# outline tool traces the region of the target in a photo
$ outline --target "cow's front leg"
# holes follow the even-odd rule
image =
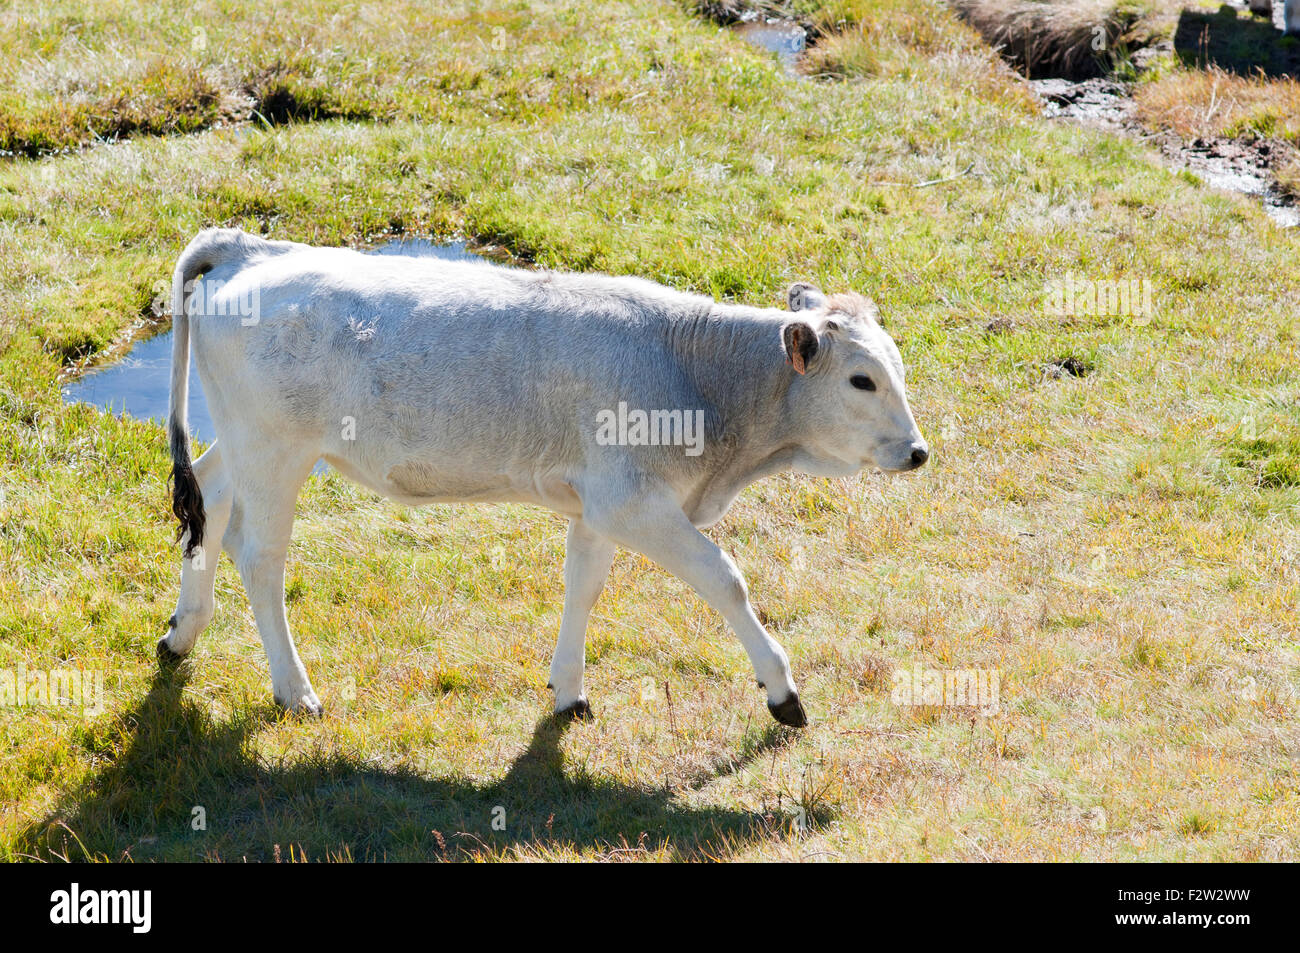
[[[605,583],[615,552],[615,544],[593,533],[580,519],[572,519],[569,525],[564,569],[565,595],[561,626],[550,671],[549,687],[554,691],[555,711],[557,715],[581,718],[587,717],[592,713],[584,691],[585,636],[590,613]]]
[[[799,700],[785,651],[767,632],[750,606],[745,579],[730,557],[692,525],[675,501],[660,499],[617,507],[587,522],[620,545],[641,553],[692,586],[709,605],[722,614],[739,638],[752,663],[760,685],[766,689],[769,710],[778,722],[799,728],[806,724],[806,717]]]

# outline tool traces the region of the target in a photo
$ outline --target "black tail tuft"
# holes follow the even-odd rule
[[[179,522],[176,538],[179,542],[188,530],[189,536],[184,555],[187,559],[193,555],[195,548],[202,544],[204,535],[205,519],[202,494],[197,480],[189,463],[173,465],[172,473],[173,495],[173,512]]]

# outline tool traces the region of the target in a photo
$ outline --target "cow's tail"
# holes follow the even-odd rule
[[[190,352],[190,298],[196,279],[232,256],[243,252],[248,236],[235,229],[209,229],[199,233],[189,244],[179,258],[173,276],[171,302],[173,322],[173,344],[168,425],[172,470],[171,476],[174,513],[179,522],[177,541],[188,533],[184,556],[190,557],[203,540],[205,521],[202,493],[192,468],[187,415]]]

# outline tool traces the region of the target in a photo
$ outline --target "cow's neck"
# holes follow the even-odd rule
[[[669,343],[682,371],[717,414],[721,425],[722,454],[713,454],[716,480],[736,484],[737,491],[750,482],[790,466],[798,443],[785,405],[795,371],[785,362],[779,338],[785,312],[716,303],[709,311],[674,322]]]

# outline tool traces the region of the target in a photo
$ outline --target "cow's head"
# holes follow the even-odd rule
[[[789,287],[788,308],[793,313],[782,328],[782,343],[794,379],[791,384],[789,408],[799,438],[794,463],[796,469],[820,476],[846,476],[869,464],[891,474],[918,468],[928,460],[928,447],[914,420],[906,397],[904,368],[896,345],[881,325],[875,305],[868,299],[853,293],[825,296],[810,284],[798,283]]]

